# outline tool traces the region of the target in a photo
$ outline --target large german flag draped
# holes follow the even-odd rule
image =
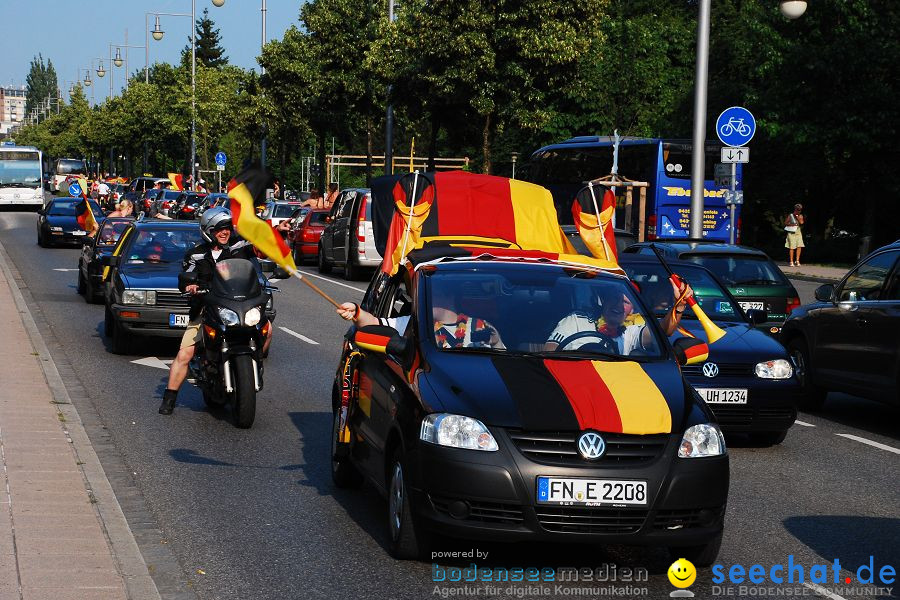
[[[76,221],[81,229],[88,232],[94,231],[97,227],[97,223],[90,205],[87,193],[88,186],[87,181],[83,178],[78,178],[77,182],[80,189],[81,201],[75,205]]]
[[[653,434],[670,433],[672,429],[672,412],[661,391],[641,364],[630,361],[615,362],[538,359],[524,361],[517,357],[499,357],[491,358],[497,372],[517,405],[522,427],[533,431],[553,431],[594,430],[602,432],[633,434]]]
[[[574,249],[560,229],[550,192],[539,186],[507,178],[453,171],[434,173],[411,173],[400,178],[393,187],[394,212],[387,234],[383,257],[382,272],[389,274],[395,273],[401,261],[412,250],[436,240],[451,244],[455,241],[467,246],[526,249],[556,254],[575,254]]]
[[[251,243],[260,251],[288,272],[294,274],[297,270],[291,252],[281,235],[272,226],[255,215],[255,203],[265,199],[265,192],[271,177],[269,173],[260,167],[249,167],[228,183],[228,194],[231,200],[230,207],[235,228],[239,235]]]
[[[572,205],[572,213],[576,227],[583,241],[594,256],[617,263],[617,251],[612,221],[616,203],[615,194],[609,189],[589,184],[577,193]],[[598,198],[602,192],[602,201]]]
[[[169,172],[168,176],[172,188],[176,190],[183,190],[183,175],[177,173]]]

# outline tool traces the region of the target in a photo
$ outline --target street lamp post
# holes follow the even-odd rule
[[[512,179],[516,179],[516,165],[519,152],[513,152],[511,153],[512,165]]]
[[[387,175],[393,174],[393,130],[394,120],[393,107],[390,98],[392,91],[392,85],[389,84],[386,89],[387,101],[386,109],[385,138],[384,173]],[[393,23],[395,19],[395,4],[394,0],[389,0],[388,7],[388,13],[389,23]]]

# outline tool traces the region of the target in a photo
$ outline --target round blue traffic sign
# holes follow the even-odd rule
[[[215,156],[215,161],[217,165],[225,166],[223,165],[225,165],[227,161],[227,157],[225,153],[220,151]]]
[[[719,116],[716,123],[716,132],[719,139],[728,146],[737,147],[747,144],[755,134],[756,126],[755,118],[746,108],[735,106],[724,110]]]
[[[71,183],[68,189],[70,196],[75,197],[81,196],[82,192],[79,183]]]

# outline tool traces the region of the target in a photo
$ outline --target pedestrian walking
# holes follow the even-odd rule
[[[786,239],[785,246],[789,251],[789,266],[801,266],[800,260],[802,248],[805,248],[801,229],[806,219],[802,213],[802,204],[795,204],[793,212],[787,215],[784,220],[784,229],[786,233]]]

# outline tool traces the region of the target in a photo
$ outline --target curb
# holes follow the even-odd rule
[[[41,367],[52,395],[57,402],[56,407],[65,417],[64,429],[70,437],[82,471],[88,493],[97,500],[95,507],[130,600],[161,600],[160,594],[153,580],[132,532],[99,459],[91,443],[79,414],[66,388],[62,378],[19,286],[22,280],[14,268],[4,247],[0,242],[0,267],[6,276],[13,299],[34,350],[39,354]]]
[[[840,282],[842,278],[835,278],[824,276],[818,276],[799,274],[781,272],[789,279],[825,284],[828,283],[836,284]]]

